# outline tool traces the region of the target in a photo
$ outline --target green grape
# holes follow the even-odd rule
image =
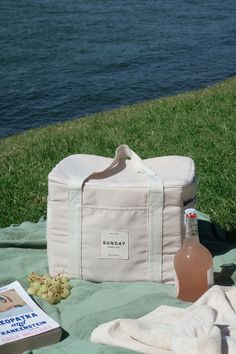
[[[32,281],[40,280],[41,276],[40,274],[39,276],[39,274],[35,272],[31,272],[28,276],[27,278],[29,282],[34,282]]]
[[[30,287],[27,289],[27,293],[31,295],[36,295],[37,293],[37,292],[34,288]]]
[[[40,285],[40,292],[44,292],[48,290],[51,285],[52,284],[47,283],[49,282],[43,281],[42,281]]]
[[[48,291],[47,294],[46,299],[45,297],[46,302],[47,300],[49,304],[54,304],[55,303],[54,300],[53,292],[52,291]]]
[[[42,284],[39,289],[37,295],[38,293],[38,296],[42,297],[40,296],[48,290],[48,286],[43,284]]]
[[[56,281],[57,280],[61,280],[62,276],[63,278],[63,273],[59,273],[54,277]]]
[[[47,300],[49,304],[55,304],[54,297],[53,296],[49,296]]]
[[[48,301],[48,292],[45,292],[41,294],[40,297],[45,300]]]
[[[59,303],[61,301],[61,297],[60,292],[58,292],[52,285],[49,290],[49,295],[53,297],[54,301],[55,304]]]
[[[61,279],[62,283],[67,283],[69,280],[69,278],[65,276],[61,276],[63,277]]]
[[[52,282],[52,277],[47,273],[46,272],[43,276],[43,280],[44,279],[50,282],[51,280]]]
[[[54,304],[57,303],[57,299],[57,298],[54,294],[53,292],[48,291],[43,293],[42,292],[41,298],[45,300],[50,304]],[[58,299],[59,300],[58,303],[60,300]]]
[[[32,282],[30,286],[32,288],[34,288],[37,293],[39,289],[40,289],[41,285],[41,283],[40,282],[36,280],[37,281]]]
[[[52,279],[50,275],[48,274],[44,274],[42,277],[42,281],[47,282],[49,284],[53,283],[52,282]]]
[[[60,280],[58,279],[54,279],[53,277],[52,281],[52,285],[55,290],[59,292],[61,289],[62,284]]]
[[[62,273],[60,273],[54,277],[56,281],[57,280],[58,280],[62,283],[64,283],[68,281],[68,278]]]
[[[69,282],[65,283],[64,282],[63,287],[64,287],[69,290],[71,290],[72,287],[71,286]]]
[[[68,288],[63,287],[62,289],[61,296],[64,300],[65,299],[70,295],[70,290],[66,289]]]
[[[61,295],[59,293],[55,293],[53,297],[54,297],[54,303],[56,304],[60,302],[61,300]]]

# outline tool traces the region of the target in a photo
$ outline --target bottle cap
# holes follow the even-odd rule
[[[188,219],[197,219],[197,213],[196,209],[192,208],[187,208],[189,209],[186,209],[184,213],[185,213],[184,216],[184,223],[186,226],[187,220]]]
[[[186,219],[189,218],[189,219],[193,219],[197,218],[197,214],[196,209],[192,208],[189,208],[185,210],[185,222],[186,224]]]

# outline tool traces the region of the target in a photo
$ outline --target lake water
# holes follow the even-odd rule
[[[0,5],[0,137],[11,135],[30,128],[67,120],[120,106],[191,90],[209,85],[235,74],[236,70],[236,0],[68,0],[1,0]]]

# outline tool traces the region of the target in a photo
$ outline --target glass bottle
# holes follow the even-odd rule
[[[177,252],[174,258],[174,265],[176,277],[175,283],[176,287],[176,297],[184,301],[194,302],[214,283],[213,274],[213,261],[212,256],[208,249],[200,243],[198,233],[197,214],[195,209],[187,209],[185,212],[185,218],[186,236],[182,246]]]

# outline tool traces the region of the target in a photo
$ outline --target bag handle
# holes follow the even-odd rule
[[[109,167],[107,168],[109,169],[113,167],[119,163],[119,161],[128,157],[131,161],[134,168],[138,173],[143,173],[145,174],[154,176],[155,174],[143,161],[135,152],[126,145],[120,145],[116,150],[116,154],[113,161]]]
[[[124,160],[126,158],[130,158],[130,160],[135,171],[138,173],[144,174],[148,176],[156,176],[155,174],[143,161],[135,152],[126,145],[120,145],[116,150],[115,156],[113,160],[109,166],[103,170],[94,172],[87,176],[86,180],[97,174],[100,174],[106,172],[110,170],[114,167],[119,164],[120,160]]]

